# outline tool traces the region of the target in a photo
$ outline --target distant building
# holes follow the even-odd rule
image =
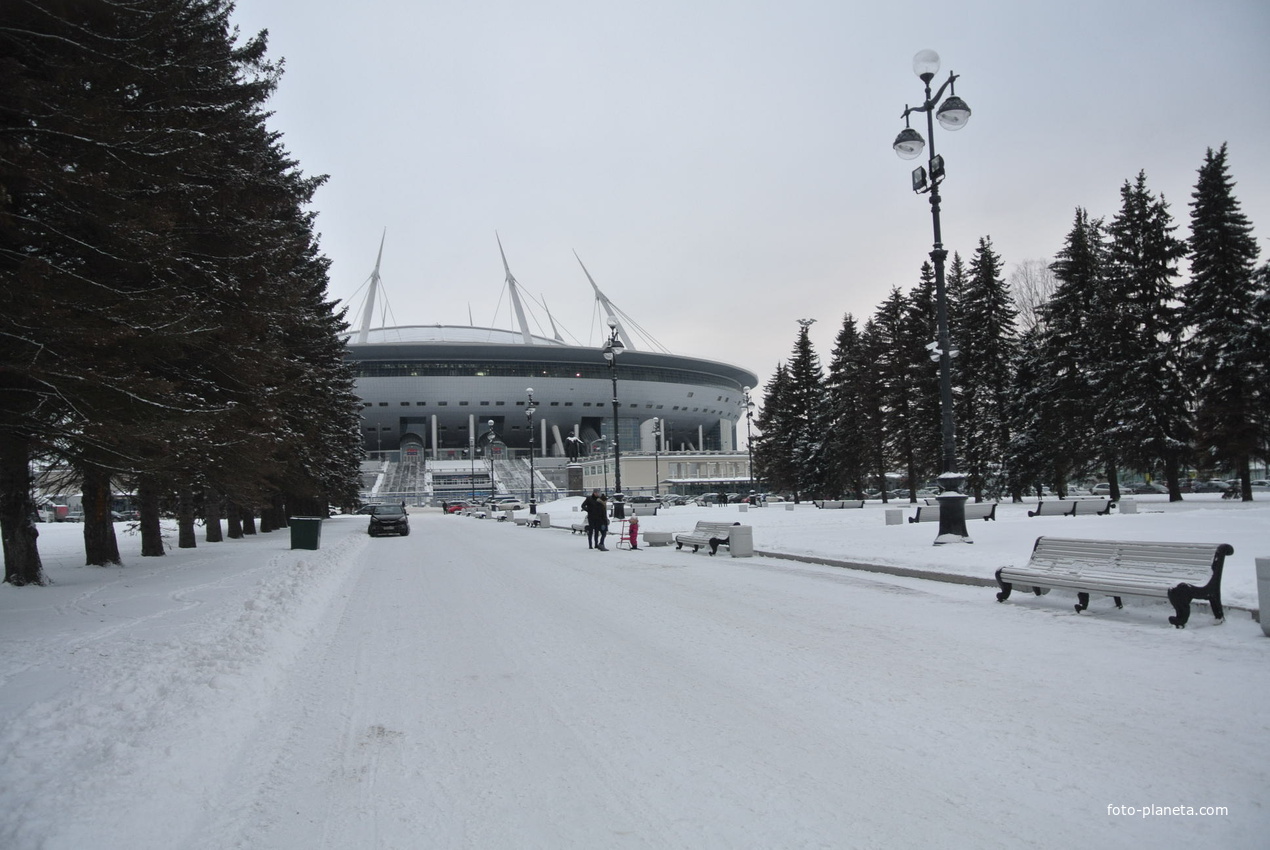
[[[507,286],[520,328],[516,330],[463,326],[425,325],[371,328],[373,305],[379,283],[377,261],[360,329],[349,335],[347,354],[363,404],[363,445],[370,455],[401,452],[400,456],[459,461],[488,443],[502,443],[512,456],[525,453],[532,440],[536,457],[578,459],[611,450],[613,431],[613,392],[610,369],[600,347],[569,345],[561,339],[532,334],[525,319],[517,283],[508,269]],[[751,371],[715,361],[639,349],[628,335],[620,313],[591,280],[595,296],[626,349],[617,357],[618,439],[622,452],[737,450],[737,424],[743,415],[744,389],[754,387],[758,378]],[[531,433],[526,412],[531,388],[536,406]],[[662,442],[654,446],[654,418],[661,420]]]

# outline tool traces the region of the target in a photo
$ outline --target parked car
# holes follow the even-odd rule
[[[661,500],[653,496],[643,495],[631,496],[625,500],[629,504],[657,504],[661,503]]]
[[[446,513],[457,513],[462,511],[470,506],[469,502],[465,500],[449,501],[445,501],[444,509]]]
[[[1270,492],[1270,480],[1264,479],[1251,480],[1251,489],[1255,492]]]
[[[398,504],[392,505],[380,505],[374,506],[374,510],[370,515],[368,530],[369,536],[380,536],[386,534],[398,534],[406,537],[410,532],[408,515],[405,508]]]
[[[376,508],[381,506],[377,504],[367,504],[358,509],[356,513],[359,515],[369,515],[374,513]]]
[[[508,511],[523,510],[528,506],[517,498],[505,497],[496,500],[488,506],[491,510],[498,511]]]
[[[680,494],[663,494],[660,500],[663,505],[668,506],[680,506],[688,504],[688,499]]]

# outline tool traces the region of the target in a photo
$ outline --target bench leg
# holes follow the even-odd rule
[[[711,538],[709,542],[710,550],[710,555],[712,556],[716,554],[719,546],[722,541],[716,538]]]
[[[1120,596],[1115,596],[1113,597],[1116,607],[1119,609],[1123,609],[1123,605],[1122,600]]]
[[[1085,592],[1078,592],[1078,602],[1075,606],[1076,611],[1078,614],[1089,607],[1089,594]]]
[[[1168,600],[1174,607],[1177,614],[1168,618],[1170,623],[1180,629],[1185,627],[1189,619],[1191,602],[1196,598],[1203,598],[1208,595],[1204,590],[1189,584],[1182,583],[1168,591]],[[1214,613],[1220,616],[1220,599],[1215,604]]]
[[[1010,596],[1012,591],[1012,583],[1002,581],[1001,576],[1001,569],[998,569],[995,574],[996,579],[1002,590],[996,594],[997,602],[1005,602]]]

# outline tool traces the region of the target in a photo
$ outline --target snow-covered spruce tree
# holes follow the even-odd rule
[[[896,286],[876,312],[874,322],[882,347],[876,366],[883,391],[884,431],[888,464],[902,468],[908,483],[910,501],[915,501],[915,493],[926,471],[919,466],[920,448],[927,444],[926,423],[922,415],[923,406],[919,401],[923,373],[928,373],[926,354],[921,337],[926,335],[913,327],[911,304],[902,291]]]
[[[809,329],[814,319],[799,320],[800,330],[789,363],[789,383],[786,397],[790,406],[789,418],[793,431],[793,458],[796,468],[798,486],[795,491],[796,498],[820,498],[827,474],[826,435],[821,429],[823,422],[821,413],[826,403],[823,372],[819,358],[809,338]]]
[[[1017,502],[1034,492],[1040,497],[1043,484],[1053,471],[1053,458],[1061,453],[1061,447],[1051,444],[1053,433],[1048,421],[1052,388],[1049,379],[1053,372],[1044,358],[1043,325],[1037,324],[1023,333],[1017,348],[1010,393],[1006,404],[1006,419],[1009,435],[1004,455],[1004,474],[1006,485],[1013,501]]]
[[[847,313],[837,336],[826,378],[826,392],[827,476],[825,489],[827,497],[845,496],[863,498],[867,477],[866,441],[861,410],[862,387],[860,354],[861,340],[855,318]]]
[[[884,334],[875,319],[871,318],[866,322],[860,338],[856,367],[860,421],[863,441],[862,445],[866,471],[877,481],[884,502],[889,501],[887,474],[890,464],[887,452],[886,428],[887,415],[885,399],[887,392],[883,371],[879,366],[886,354],[887,344]]]
[[[1217,472],[1232,468],[1240,477],[1242,499],[1251,501],[1251,459],[1266,447],[1265,413],[1266,375],[1265,313],[1258,314],[1259,305],[1264,305],[1264,284],[1259,293],[1255,266],[1259,251],[1250,224],[1237,201],[1227,164],[1227,148],[1224,143],[1218,151],[1208,150],[1191,200],[1190,281],[1183,289],[1184,319],[1192,332],[1187,344],[1189,380],[1195,392],[1196,441],[1202,469]]]
[[[1181,500],[1180,473],[1191,444],[1190,393],[1183,375],[1180,344],[1182,327],[1175,283],[1179,261],[1186,253],[1185,244],[1173,235],[1176,228],[1164,198],[1155,196],[1147,189],[1145,173],[1140,172],[1133,184],[1126,181],[1121,190],[1122,208],[1109,225],[1108,291],[1116,293],[1111,314],[1113,331],[1107,357],[1098,360],[1093,373],[1098,378],[1099,410],[1106,418],[1101,433],[1113,444],[1124,465],[1150,472],[1162,466],[1171,502]]]
[[[755,477],[763,481],[767,489],[782,492],[793,492],[797,486],[797,474],[794,456],[794,430],[790,415],[789,391],[790,379],[787,366],[783,362],[778,364],[764,388],[764,398],[757,422],[760,434],[754,438],[753,456],[755,467]]]
[[[1041,430],[1032,434],[1034,448],[1045,457],[1049,472],[1043,479],[1065,496],[1067,482],[1101,462],[1106,465],[1114,499],[1119,499],[1118,482],[1105,441],[1095,439],[1095,419],[1099,396],[1096,383],[1097,368],[1113,331],[1104,325],[1103,305],[1108,299],[1105,276],[1107,245],[1102,219],[1091,219],[1085,209],[1076,208],[1073,225],[1051,267],[1058,282],[1052,297],[1040,309],[1040,331],[1028,342],[1037,349],[1030,358],[1035,386],[1027,395],[1037,411],[1030,417]]]
[[[1007,402],[1010,395],[1017,339],[1016,322],[1017,312],[1002,273],[1001,258],[994,252],[990,238],[980,238],[958,301],[959,335],[953,343],[960,353],[953,365],[958,394],[957,416],[960,450],[967,477],[967,486],[977,501],[982,501],[986,490],[995,496],[1002,490],[1001,471],[1003,458],[1009,438]]]

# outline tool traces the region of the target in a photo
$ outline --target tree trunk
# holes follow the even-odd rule
[[[43,570],[37,544],[38,533],[34,523],[34,504],[31,499],[30,456],[31,437],[0,430],[0,537],[2,541],[5,566],[5,582],[18,586],[30,585],[45,586],[48,582]]]
[[[253,511],[248,509],[242,511],[242,530],[245,535],[254,535],[258,532]]]
[[[1121,500],[1121,495],[1118,480],[1118,471],[1114,462],[1109,461],[1106,466],[1105,472],[1110,486],[1109,500],[1113,502],[1117,502]]]
[[[159,504],[160,500],[157,488],[152,479],[146,478],[139,482],[137,490],[140,528],[142,544],[141,556],[145,557],[166,555],[160,525]]]
[[[193,495],[187,487],[181,487],[177,496],[178,548],[197,548],[195,525],[195,515]]]
[[[1165,477],[1170,502],[1176,502],[1183,501],[1183,496],[1181,490],[1181,465],[1178,453],[1172,452],[1165,457]]]
[[[227,515],[228,537],[231,539],[240,539],[244,536],[243,517],[240,508],[237,502],[231,500],[227,504]]]
[[[206,526],[205,531],[205,541],[209,543],[224,542],[221,523],[221,505],[219,493],[209,493],[205,495],[204,517]]]
[[[109,474],[98,467],[89,464],[81,467],[84,517],[83,534],[84,538],[86,565],[94,566],[119,565],[121,560],[111,512],[111,482]]]

